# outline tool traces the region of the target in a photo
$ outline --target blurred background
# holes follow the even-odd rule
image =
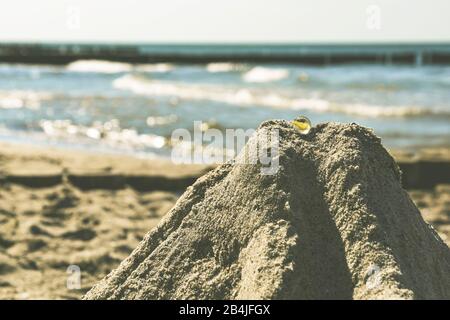
[[[337,3],[330,1],[235,1],[126,1],[62,1],[44,0],[37,3],[17,0],[0,13],[0,139],[105,151],[166,157],[170,155],[170,135],[175,128],[193,129],[193,121],[205,121],[203,128],[255,128],[266,119],[291,119],[300,114],[306,115],[315,123],[326,121],[355,122],[374,128],[388,148],[414,149],[426,146],[449,146],[450,136],[450,5],[448,1],[367,1],[348,0]]]

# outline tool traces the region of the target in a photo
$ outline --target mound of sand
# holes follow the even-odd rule
[[[409,299],[450,298],[450,250],[433,229],[426,223],[400,183],[400,172],[395,162],[371,131],[357,125],[323,124],[317,126],[307,135],[302,135],[285,121],[270,121],[262,124],[257,133],[247,144],[240,156],[254,154],[259,141],[266,139],[268,130],[280,130],[279,169],[274,175],[261,175],[261,165],[230,163],[221,166],[201,178],[185,192],[174,207],[155,229],[150,232],[127,259],[86,294],[85,299],[314,299],[319,298],[352,299]]]

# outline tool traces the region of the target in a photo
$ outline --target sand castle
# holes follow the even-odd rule
[[[149,232],[130,256],[86,294],[85,299],[433,299],[450,299],[450,250],[437,234],[422,218],[419,211],[401,186],[401,174],[396,163],[372,132],[355,124],[319,124],[306,135],[302,135],[286,121],[269,121],[262,124],[256,134],[247,144],[243,152],[252,153],[268,130],[278,130],[280,138],[278,154],[279,168],[274,175],[261,175],[260,165],[229,163],[222,165],[199,179],[187,190],[157,227]]]

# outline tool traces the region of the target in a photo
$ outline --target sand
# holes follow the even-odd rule
[[[97,154],[72,150],[30,146],[30,145],[0,143],[0,299],[79,299],[96,283],[118,266],[136,247],[148,231],[153,229],[173,206],[188,185],[210,168],[203,166],[182,166],[155,159],[141,159],[117,155]],[[443,163],[450,165],[449,149],[430,149],[411,152],[397,150],[392,152],[403,170],[407,164],[413,171],[406,170],[407,178],[422,189],[408,190],[426,220],[434,226],[442,238],[450,245],[450,185],[443,184],[444,178],[437,184],[424,190],[430,168],[434,170],[432,164]],[[65,284],[68,278],[67,269],[72,263],[81,267],[81,289],[68,289]],[[128,184],[130,176],[141,183]],[[75,177],[71,182],[69,176]]]
[[[115,155],[101,155],[57,149],[0,143],[0,299],[78,299],[130,254],[149,229],[153,228],[173,205],[185,188],[209,168],[197,165],[175,165],[156,159],[144,159]],[[68,289],[66,285],[68,277],[67,268],[72,264],[81,267],[81,289]]]
[[[84,192],[72,186],[59,186],[31,191],[27,188],[17,185],[11,185],[0,191],[0,279],[0,298],[17,299],[21,298],[38,299],[69,299],[80,298],[95,282],[108,273],[122,261],[142,239],[147,230],[155,226],[176,201],[178,193],[158,191],[141,194],[129,188],[113,192],[102,190],[95,190]],[[67,269],[72,264],[79,266],[82,272],[80,291],[66,289]]]
[[[250,140],[240,157],[256,154],[257,143],[265,138],[267,130],[279,129],[281,140],[279,151],[280,168],[275,175],[261,175],[260,165],[229,163],[220,166],[200,179],[183,194],[174,207],[121,264],[87,293],[84,299],[450,299],[450,250],[434,229],[423,220],[419,211],[401,184],[401,173],[395,161],[372,132],[358,125],[322,124],[317,126],[307,135],[302,135],[285,121],[269,121],[261,125],[256,136]]]

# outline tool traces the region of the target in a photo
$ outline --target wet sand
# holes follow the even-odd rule
[[[200,165],[175,165],[169,162],[153,159],[142,159],[113,155],[101,155],[63,150],[0,143],[0,299],[78,299],[99,280],[116,267],[137,245],[148,231],[153,228],[175,203],[181,193],[198,177],[211,168]],[[450,162],[450,151],[446,149],[423,150],[419,153],[403,152],[393,152],[401,167],[406,169],[404,179],[409,184],[408,191],[419,208],[425,220],[432,224],[446,243],[450,246],[450,181],[446,180],[445,170]],[[66,286],[68,265],[77,264],[81,270],[81,289],[69,290]]]

